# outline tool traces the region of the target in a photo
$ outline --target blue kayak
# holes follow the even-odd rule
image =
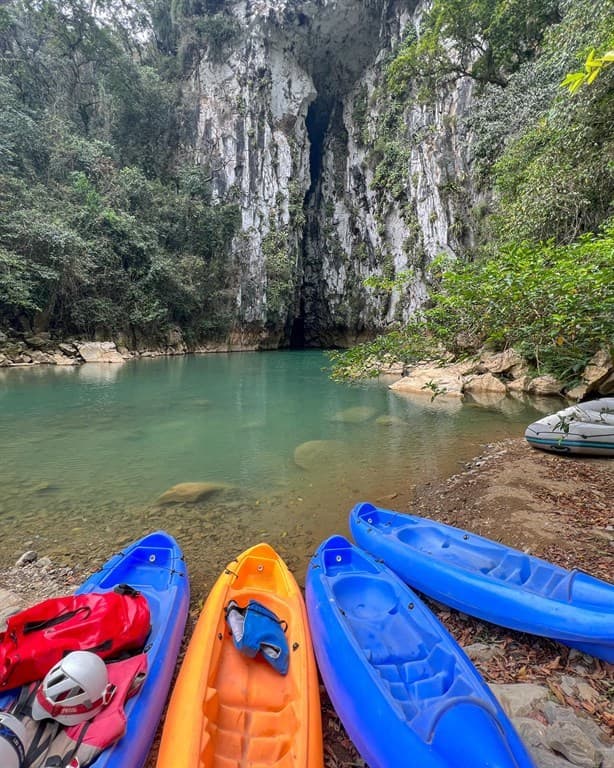
[[[350,531],[358,545],[386,563],[395,573],[414,588],[443,603],[466,613],[505,627],[550,638],[614,664],[614,586],[577,570],[568,570],[500,543],[436,521],[379,508],[367,503],[359,503],[350,513]]]
[[[429,768],[532,768],[534,764],[505,713],[462,649],[415,593],[384,565],[340,536],[333,536],[322,544],[310,562],[306,580],[306,603],[314,648],[322,677],[335,709],[351,739],[370,768],[395,768],[409,764]]]
[[[117,584],[128,584],[146,596],[149,605],[152,627],[146,646],[148,670],[146,679],[138,693],[126,702],[127,731],[120,740],[105,750],[90,764],[90,768],[142,768],[146,761],[165,705],[181,644],[189,607],[189,582],[182,552],[175,540],[165,532],[158,531],[139,539],[111,558],[76,590],[76,594],[111,591]],[[0,708],[7,707],[15,696],[9,692],[0,697]]]

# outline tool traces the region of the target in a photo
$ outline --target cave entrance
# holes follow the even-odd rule
[[[321,175],[325,140],[330,121],[333,105],[333,101],[331,97],[320,94],[309,106],[306,118],[307,133],[310,143],[310,174],[311,182],[305,203],[309,203],[309,198],[315,191]]]
[[[303,302],[301,300],[301,308],[299,316],[294,318],[292,325],[290,336],[290,349],[305,349],[305,322]]]
[[[305,131],[309,146],[310,182],[303,201],[304,223],[299,261],[300,284],[296,286],[294,305],[286,326],[286,340],[292,348],[328,347],[336,343],[346,324],[356,321],[339,316],[338,307],[342,300],[337,294],[335,271],[342,269],[350,254],[344,254],[339,235],[335,229],[336,202],[344,200],[349,137],[344,122],[344,103],[366,70],[375,60],[382,47],[381,34],[387,24],[386,11],[389,5],[385,0],[366,0],[360,3],[340,0],[334,3],[309,2],[304,4],[305,15],[292,30],[293,51],[300,68],[310,76],[316,95],[308,107],[305,119]]]
[[[302,282],[299,288],[300,298],[298,314],[294,317],[291,324],[289,344],[292,349],[302,349],[308,347],[321,346],[311,330],[315,293],[317,289],[316,284],[319,279],[319,268],[314,263],[313,244],[317,239],[316,224],[313,212],[318,208],[317,201],[320,195],[320,187],[326,138],[328,134],[335,103],[335,99],[329,95],[320,94],[309,106],[306,118],[307,135],[310,143],[310,186],[305,196],[304,205],[307,220],[303,235],[302,255],[303,259]]]

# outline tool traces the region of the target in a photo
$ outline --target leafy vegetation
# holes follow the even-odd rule
[[[426,357],[440,357],[446,352],[462,355],[474,353],[485,346],[497,352],[513,346],[542,372],[549,372],[568,382],[574,381],[596,349],[614,347],[614,222],[609,222],[598,235],[585,235],[569,245],[519,243],[502,247],[497,257],[469,263],[450,262],[439,275],[439,289],[431,295],[432,305],[424,311],[422,319],[345,353],[331,353],[335,378],[351,378],[377,374],[381,364],[397,360],[411,363]]]
[[[289,235],[287,230],[277,230],[273,229],[263,238],[262,249],[265,261],[267,284],[266,292],[267,296],[267,318],[270,324],[274,326],[279,324],[284,319],[283,315],[291,299],[294,288],[294,268],[291,260],[288,239]]]
[[[584,84],[590,85],[604,69],[614,63],[614,50],[609,50],[597,57],[593,48],[587,57],[584,65],[584,69],[578,72],[568,73],[562,83],[562,85],[568,87],[572,95]]]
[[[563,0],[559,3],[435,0],[419,35],[410,33],[394,54],[386,72],[386,81],[397,112],[434,95],[437,89],[462,76],[479,82],[468,124],[474,137],[475,179],[487,200],[471,250],[460,251],[458,261],[444,265],[438,261],[430,266],[431,294],[421,318],[349,353],[332,354],[333,376],[340,378],[375,374],[388,361],[399,360],[409,363],[447,353],[470,354],[485,345],[498,351],[513,346],[541,371],[555,374],[570,384],[596,349],[614,347],[614,217],[614,68],[609,65],[614,19],[614,7],[607,3],[594,4],[591,0]],[[403,292],[397,280],[378,287]],[[574,67],[584,61],[584,70],[574,74]]]
[[[481,83],[492,83],[505,87],[510,76],[522,62],[535,56],[546,27],[559,19],[558,0],[475,0],[469,3],[464,0],[435,0],[423,20],[419,36],[410,35],[389,68],[388,85],[396,93],[404,91],[413,79],[417,78],[425,83],[431,96],[445,83],[464,77],[469,77]]]
[[[147,15],[115,0],[97,3],[95,16],[91,4],[78,0],[17,0],[0,8],[0,305],[0,324],[57,333],[107,336],[122,333],[131,340],[160,338],[171,325],[178,324],[193,339],[224,333],[233,313],[230,291],[235,268],[229,258],[229,245],[239,225],[237,208],[232,203],[212,204],[208,168],[178,159],[178,146],[188,138],[183,127],[185,110],[176,81],[168,78],[167,55],[151,44],[138,40],[159,40],[161,35],[137,35],[149,23]],[[164,22],[163,2],[155,0],[152,19]],[[170,47],[168,33],[162,49]]]

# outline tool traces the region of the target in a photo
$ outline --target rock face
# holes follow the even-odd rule
[[[419,25],[422,3],[396,0],[233,0],[224,5],[224,14],[235,24],[236,35],[220,49],[211,43],[203,50],[189,90],[196,105],[197,127],[194,150],[197,161],[210,168],[216,200],[238,202],[242,218],[242,232],[235,238],[237,327],[250,329],[260,346],[346,346],[384,329],[396,319],[408,319],[426,297],[426,267],[438,253],[455,254],[466,234],[458,222],[465,221],[469,142],[459,119],[470,106],[471,88],[462,83],[430,106],[416,104],[397,115],[394,132],[389,126],[392,105],[381,96],[387,58],[396,42]],[[392,294],[363,284],[368,277],[392,278],[407,272],[407,291]]]

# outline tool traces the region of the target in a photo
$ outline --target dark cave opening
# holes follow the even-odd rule
[[[305,196],[304,207],[307,213],[314,206],[314,197],[317,193],[321,175],[325,141],[328,133],[335,102],[330,96],[320,94],[309,106],[306,118],[307,133],[310,143],[310,186]],[[293,349],[303,349],[307,347],[319,346],[309,328],[310,307],[314,291],[313,284],[313,269],[306,268],[303,272],[303,281],[300,287],[300,300],[298,313],[292,320],[290,331],[289,346]],[[312,256],[308,255],[312,248],[314,221],[308,214],[307,223],[303,232],[303,264],[311,263]]]
[[[289,345],[291,349],[305,349],[305,326],[304,307],[304,303],[301,299],[301,307],[299,315],[294,318],[291,329]]]
[[[333,107],[333,101],[329,96],[319,95],[309,106],[306,118],[306,124],[307,132],[310,143],[310,172],[311,184],[306,199],[306,203],[315,190],[321,174],[324,146],[326,136]]]

